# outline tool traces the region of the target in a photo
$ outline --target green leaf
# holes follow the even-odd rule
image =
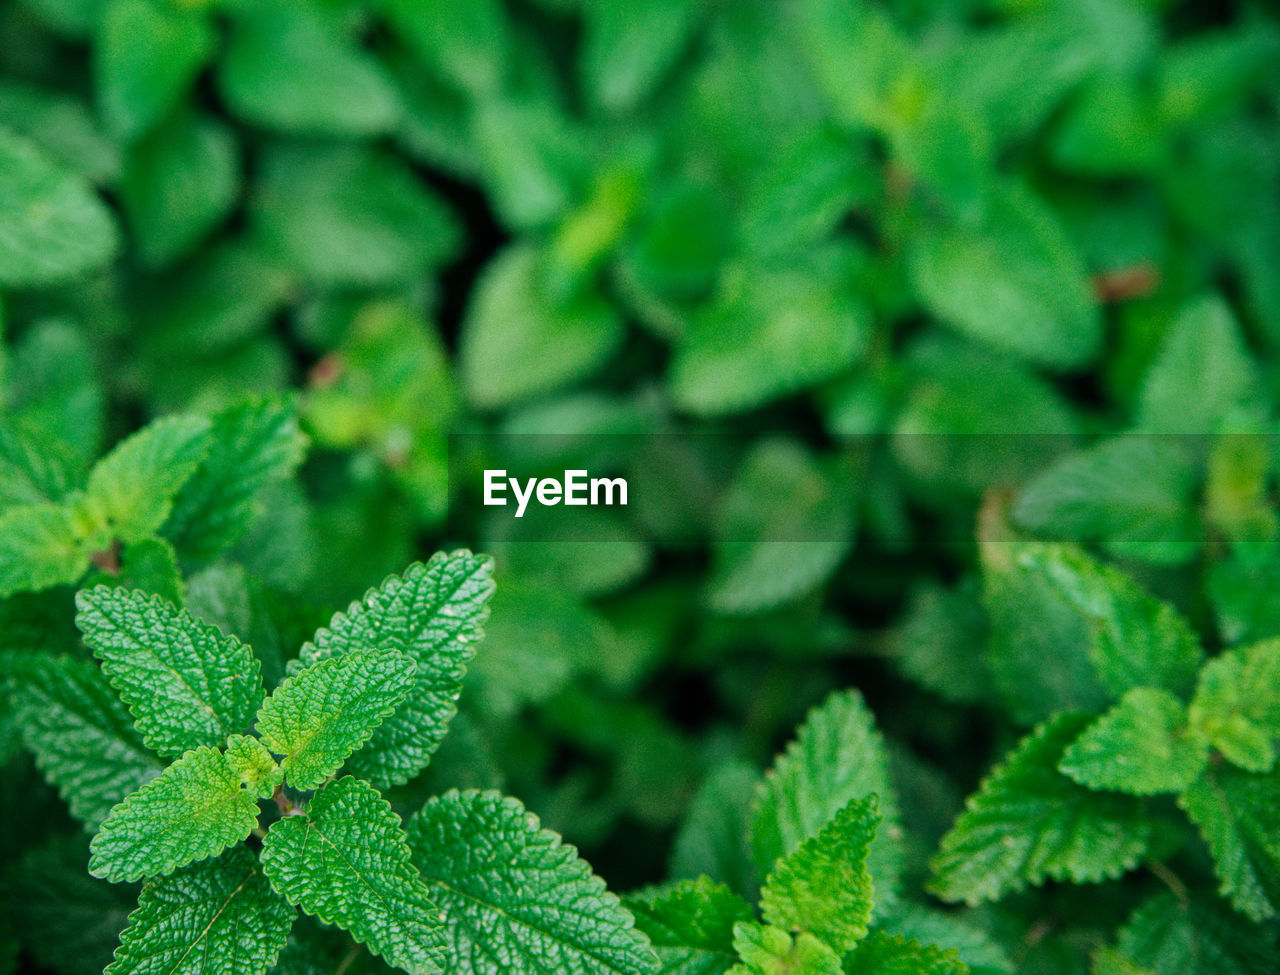
[[[148,746],[165,756],[173,756],[201,745],[219,745],[228,735],[247,729],[263,696],[260,667],[250,648],[159,598],[139,591],[98,586],[77,594],[77,625],[103,666],[104,672],[129,708]]]
[[[257,716],[257,733],[265,745],[283,758],[280,764],[290,785],[301,790],[316,789],[368,740],[373,730],[394,712],[409,690],[418,666],[413,658],[392,648],[357,650],[318,661],[286,679],[264,702]]]
[[[107,539],[117,538],[126,543],[141,540],[155,533],[168,517],[175,496],[195,471],[211,446],[210,423],[204,418],[176,416],[156,420],[116,445],[90,472],[84,505]]]
[[[1251,771],[1262,772],[1272,770],[1276,761],[1275,741],[1280,735],[1280,638],[1228,651],[1206,663],[1190,707],[1191,724],[1207,736],[1212,744],[1236,765]]]
[[[268,798],[283,783],[284,773],[266,748],[257,738],[243,735],[232,735],[228,740],[224,754],[228,764],[237,775],[242,785],[257,798]]]
[[[394,125],[401,110],[396,90],[380,62],[350,38],[342,15],[336,10],[294,0],[273,0],[242,6],[236,11],[228,47],[218,69],[219,89],[229,109],[246,122],[262,127],[297,134],[340,136],[368,136],[385,132]]]
[[[1122,954],[1148,967],[1157,975],[1186,975],[1191,972],[1201,975],[1273,975],[1280,963],[1280,954],[1272,934],[1232,912],[1217,898],[1198,897],[1183,901],[1169,892],[1151,898],[1137,910],[1120,933],[1119,944]]]
[[[212,26],[202,11],[182,9],[156,0],[107,0],[98,31],[94,64],[95,82],[102,114],[111,129],[124,140],[132,140],[160,122],[180,100],[215,49],[217,37]]]
[[[459,369],[463,385],[471,401],[480,408],[495,408],[551,391],[592,373],[615,352],[623,337],[622,323],[611,306],[591,290],[565,299],[549,294],[544,278],[541,252],[522,243],[506,250],[490,263],[477,284],[460,340]]]
[[[161,774],[114,807],[91,842],[90,873],[117,883],[170,873],[180,866],[207,858],[246,838],[257,824],[258,809],[253,796],[242,788],[238,777],[221,752],[204,746],[184,754]]]
[[[975,905],[1050,879],[1087,883],[1117,877],[1137,864],[1147,848],[1150,826],[1137,797],[1090,792],[1056,771],[1064,751],[1090,720],[1084,715],[1061,714],[1035,729],[982,783],[978,791],[967,800],[966,809],[942,841],[940,850],[930,864],[934,877],[929,887],[943,899]]]
[[[38,438],[33,432],[4,417],[0,422],[0,510],[19,505],[34,505],[61,500],[75,484],[76,466],[74,457],[64,445],[45,437]]]
[[[15,700],[26,745],[32,751],[43,775],[58,788],[73,814],[89,828],[96,828],[116,804],[159,774],[163,765],[145,748],[126,710],[96,665],[89,661],[42,654],[23,675],[22,687]]]
[[[301,462],[308,442],[299,429],[296,413],[290,404],[274,397],[238,402],[215,415],[212,420],[212,447],[199,468],[178,494],[163,531],[187,560],[203,563],[214,558],[239,539],[257,514],[256,495],[267,485],[286,478]]]
[[[65,507],[49,502],[8,508],[0,517],[0,598],[22,591],[39,591],[54,586],[76,582],[89,567],[90,557],[72,513]]]
[[[240,180],[235,142],[229,130],[213,119],[183,112],[163,123],[130,148],[119,189],[121,199],[141,262],[148,267],[161,267],[189,252],[227,216],[237,201]]]
[[[624,4],[591,4],[586,6],[586,30],[580,65],[585,88],[595,104],[611,112],[627,112],[647,95],[679,56],[697,25],[704,6],[704,0],[637,0]]]
[[[1060,370],[1084,366],[1096,356],[1102,339],[1101,319],[1083,263],[1050,208],[1026,191],[1011,185],[992,195],[987,218],[978,228],[957,226],[923,232],[914,242],[908,263],[916,291],[926,307],[941,320],[975,338],[1017,354],[1037,364]]]
[[[875,796],[850,801],[825,827],[776,864],[764,883],[759,904],[766,923],[787,930],[811,932],[842,956],[867,934],[873,907],[873,886],[867,863],[869,849],[881,822]]]
[[[946,950],[933,945],[923,946],[917,941],[900,936],[877,931],[860,944],[855,952],[846,959],[846,971],[866,975],[968,975],[970,970],[954,949]]]
[[[889,776],[884,741],[860,694],[855,690],[835,692],[809,714],[794,739],[780,755],[758,789],[750,833],[752,851],[762,875],[774,870],[776,860],[788,857],[807,840],[818,835],[850,801],[876,794],[883,825],[874,838],[866,863],[879,898],[879,909],[891,903],[897,885],[901,856],[897,801]]]
[[[1280,836],[1275,828],[1276,812],[1280,807],[1280,772],[1274,771],[1259,775],[1224,766],[1209,771],[1187,789],[1178,801],[1205,839],[1213,856],[1221,893],[1229,898],[1236,909],[1256,922],[1280,916]]]
[[[690,803],[673,844],[669,873],[673,878],[693,878],[702,875],[727,885],[738,894],[755,899],[758,882],[748,840],[752,800],[762,778],[756,768],[739,761],[730,761],[714,769],[705,779]]]
[[[635,917],[636,928],[648,937],[658,956],[663,975],[721,975],[737,961],[733,941],[734,925],[754,918],[749,904],[726,887],[704,877],[661,887],[641,890],[625,898],[624,905]]]
[[[459,89],[473,95],[488,95],[498,92],[511,60],[512,39],[506,12],[500,0],[381,0],[380,5],[393,26],[421,58]]]
[[[76,97],[57,91],[6,78],[0,85],[0,124],[33,141],[51,157],[95,184],[110,185],[118,175],[121,161],[119,147],[104,134],[90,107]]]
[[[271,826],[263,845],[262,868],[273,888],[292,903],[325,922],[343,927],[375,954],[414,975],[432,975],[442,971],[447,951],[439,914],[418,871],[410,863],[410,851],[398,816],[372,786],[348,776],[326,785],[315,794],[304,813],[282,819]]]
[[[908,905],[885,920],[879,930],[886,934],[911,939],[923,945],[936,945],[945,949],[953,949],[974,975],[1013,975],[1015,968],[1000,944],[981,928],[972,925],[953,914],[912,905]]]
[[[855,128],[876,127],[885,121],[891,93],[913,60],[908,38],[899,31],[887,12],[874,4],[841,0],[806,0],[798,8],[799,29],[798,38],[811,70],[837,119]]]
[[[1257,391],[1257,376],[1238,324],[1226,302],[1217,296],[1205,296],[1188,303],[1172,324],[1163,345],[1143,381],[1137,412],[1138,425],[1147,432],[1180,434],[1204,434],[1216,432],[1219,422],[1232,407],[1248,401]]]
[[[51,464],[61,463],[60,456],[68,451],[74,459],[74,486],[82,484],[82,469],[100,453],[105,423],[106,394],[103,386],[95,339],[70,322],[56,318],[39,322],[25,330],[13,348],[8,371],[8,393],[15,420],[25,424],[28,430],[39,431]]]
[[[1096,721],[1067,748],[1059,765],[1059,770],[1080,784],[1095,790],[1111,790],[1141,795],[1181,791],[1191,784],[1206,767],[1209,757],[1208,741],[1188,726],[1187,710],[1179,700],[1167,692],[1153,688],[1134,688],[1126,693],[1121,702]]]
[[[516,800],[491,792],[450,792],[425,804],[408,825],[414,861],[441,909],[448,932],[445,970],[500,974],[510,971],[543,971],[575,975],[590,973],[649,973],[656,967],[646,939],[634,930],[632,917],[570,846],[564,845],[558,835],[540,827],[537,819]]]
[[[367,593],[361,602],[352,604],[345,613],[339,613],[301,649],[300,659],[312,663],[376,648],[398,650],[417,665],[403,705],[373,731],[367,748],[352,757],[347,768],[358,775],[384,785],[405,783],[425,767],[443,739],[454,716],[465,670],[480,637],[493,590],[491,559],[460,550],[451,554],[437,553],[425,564],[416,564]]]
[[[838,956],[827,946],[808,932],[800,932],[793,937],[781,929],[743,920],[734,927],[734,945],[742,962],[729,970],[728,975],[841,975],[842,970]]]
[[[27,140],[0,128],[0,208],[6,215],[3,231],[0,235],[0,285],[13,286],[47,285],[69,279],[104,265],[115,256],[119,243],[116,226],[110,213],[84,180],[60,168]]]
[[[236,847],[215,860],[190,865],[167,877],[148,881],[120,939],[120,946],[104,975],[257,975],[270,969],[285,943],[296,912],[270,887],[254,854],[245,847]]]

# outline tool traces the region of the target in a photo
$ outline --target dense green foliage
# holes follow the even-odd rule
[[[0,956],[0,972],[369,975],[390,970],[704,975],[1271,975],[1280,969],[1280,21],[1267,0],[0,0]],[[627,507],[490,509],[479,502],[484,468],[541,474],[583,468],[629,478]]]

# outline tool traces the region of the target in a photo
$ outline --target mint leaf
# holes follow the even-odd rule
[[[1276,810],[1280,808],[1280,772],[1273,771],[1260,775],[1248,773],[1223,765],[1206,773],[1183,793],[1179,802],[1206,841],[1214,858],[1215,871],[1221,882],[1220,890],[1240,912],[1257,922],[1280,916],[1280,838],[1275,827]]]
[[[1199,975],[1273,975],[1280,960],[1273,936],[1264,929],[1250,923],[1216,899],[1199,897],[1183,900],[1167,892],[1151,898],[1137,910],[1120,933],[1119,946],[1123,955],[1148,967],[1157,975],[1185,975],[1191,971]]]
[[[283,758],[280,764],[290,785],[301,790],[315,789],[342,765],[349,755],[366,742],[374,729],[393,712],[408,692],[417,668],[413,659],[393,649],[356,651],[318,661],[285,680],[265,701],[258,713],[256,729],[264,745]]]
[[[69,449],[47,437],[38,438],[15,421],[3,417],[0,421],[0,510],[19,505],[34,505],[61,500],[73,486],[76,477],[74,456]]]
[[[1097,790],[1111,790],[1141,795],[1180,791],[1190,785],[1208,765],[1209,749],[1207,740],[1188,726],[1187,711],[1180,701],[1167,692],[1152,688],[1134,688],[1118,704],[1092,724],[1064,751],[1059,770],[1081,785]]]
[[[0,598],[24,591],[38,591],[77,581],[90,566],[90,554],[84,544],[74,514],[68,508],[49,502],[11,507],[0,515]]]
[[[248,728],[263,695],[259,663],[250,648],[156,596],[137,591],[100,586],[78,593],[76,622],[88,644],[103,663],[103,671],[128,706],[148,746],[165,756],[174,756],[201,745],[219,745],[228,735]]]
[[[883,825],[872,842],[866,864],[882,907],[891,900],[897,884],[901,855],[896,795],[890,781],[884,742],[860,694],[855,690],[835,692],[808,714],[805,722],[759,786],[750,832],[752,850],[762,875],[774,870],[776,860],[789,856],[808,839],[818,835],[849,801],[876,794]]]
[[[933,945],[923,946],[917,941],[900,936],[877,931],[860,944],[855,952],[846,959],[846,971],[855,972],[859,975],[968,975],[969,969],[954,949],[946,950]]]
[[[1090,720],[1083,715],[1063,714],[1050,719],[1026,737],[1001,765],[997,766],[966,803],[966,809],[943,839],[938,854],[931,860],[932,890],[944,899],[974,905],[1052,878],[1086,884],[1116,877],[1135,866],[1147,848],[1150,826],[1136,797],[1090,792],[1056,771],[1065,750]]]
[[[410,853],[398,816],[372,786],[350,777],[342,777],[318,790],[303,814],[286,817],[272,825],[263,844],[262,868],[273,888],[292,903],[325,922],[343,927],[375,954],[415,975],[432,975],[441,971],[447,956],[441,919],[418,872],[410,863]]]
[[[1242,768],[1257,772],[1269,771],[1276,763],[1276,740],[1280,735],[1280,639],[1273,639],[1242,648],[1232,649],[1209,661],[1203,669],[1190,709],[1190,721],[1226,758]]]
[[[875,796],[849,802],[816,836],[808,839],[776,865],[765,881],[760,900],[762,915],[768,924],[787,930],[800,930],[812,933],[842,956],[867,934],[873,908],[873,885],[867,866],[868,852],[881,821]]]
[[[697,973],[701,975],[721,975],[737,961],[733,941],[734,925],[754,919],[750,905],[727,887],[704,877],[655,888],[641,890],[624,898],[623,904],[635,917],[636,929],[648,937],[659,959],[662,973]]]
[[[253,797],[241,787],[238,777],[220,751],[204,746],[184,754],[157,777],[114,807],[91,842],[90,873],[116,883],[167,874],[185,864],[211,857],[248,836],[256,824],[258,809]]]
[[[758,881],[748,839],[752,812],[752,801],[762,778],[756,769],[740,761],[730,761],[714,769],[703,781],[690,803],[673,845],[669,873],[673,878],[693,878],[703,875],[726,885],[739,894],[754,899]]]
[[[633,108],[655,85],[678,57],[700,19],[704,0],[635,0],[631,3],[586,5],[586,33],[580,63],[580,72],[585,87],[594,103],[612,112],[625,112]]]
[[[145,747],[127,712],[97,666],[89,661],[41,654],[22,674],[22,685],[14,701],[26,745],[34,754],[38,767],[68,803],[72,814],[89,828],[96,828],[116,804],[158,775],[163,766]]]
[[[244,787],[257,798],[268,798],[283,783],[284,771],[278,766],[265,746],[256,738],[243,735],[233,735],[227,741],[224,756]]]
[[[372,732],[368,747],[352,757],[348,766],[353,773],[385,785],[404,783],[423,769],[442,740],[454,715],[466,666],[474,652],[494,589],[491,559],[464,551],[436,554],[425,564],[416,564],[365,595],[362,601],[339,613],[302,648],[300,658],[308,664],[367,649],[384,648],[400,651],[417,664],[405,700],[398,710]]]
[[[148,881],[141,891],[138,908],[130,916],[114,958],[103,975],[260,975],[272,966],[285,943],[296,911],[271,889],[254,854],[245,847],[237,847],[210,861],[190,865],[169,876]]]
[[[841,975],[842,971],[839,958],[831,949],[811,934],[801,931],[794,936],[778,928],[746,921],[736,924],[734,930],[734,946],[742,963],[729,970],[728,975]]]
[[[590,973],[649,973],[656,967],[646,939],[634,930],[632,917],[559,835],[539,827],[538,820],[516,800],[491,792],[451,792],[430,801],[411,819],[408,829],[414,860],[442,913],[449,933],[446,970],[501,974],[510,971],[544,971],[575,975]]]

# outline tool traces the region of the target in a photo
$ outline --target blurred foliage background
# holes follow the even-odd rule
[[[81,468],[154,415],[215,412],[262,395],[295,408],[312,445],[298,475],[270,485],[250,533],[216,563],[228,614],[276,669],[330,610],[435,549],[463,544],[497,556],[500,588],[453,736],[425,776],[400,790],[404,809],[448,785],[502,785],[575,843],[614,887],[709,869],[720,822],[740,816],[757,774],[808,708],[835,686],[860,686],[891,742],[917,870],[984,770],[1029,724],[1060,708],[1097,704],[1070,629],[1018,631],[1021,610],[1047,596],[998,559],[998,542],[1027,532],[1095,545],[1193,617],[1210,643],[1280,635],[1280,555],[1274,506],[1276,350],[1280,345],[1280,18],[1264,0],[785,0],[0,0],[0,261],[7,415],[63,445]],[[531,542],[486,515],[465,472],[516,464],[678,470],[685,491],[655,504],[592,510],[598,541],[550,543],[555,524],[528,527]],[[9,736],[6,810],[38,832],[57,832],[56,804]],[[1020,948],[1026,971],[1080,971],[1077,930]],[[494,439],[449,461],[449,432],[581,434],[568,440]],[[633,455],[613,433],[714,433],[715,451],[648,437]],[[178,549],[187,583],[209,604],[209,559]],[[11,614],[62,613],[66,590],[6,602]],[[1016,942],[1046,908],[1016,901],[999,908]],[[1071,894],[1085,926],[1120,894]]]

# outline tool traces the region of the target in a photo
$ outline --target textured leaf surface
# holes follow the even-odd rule
[[[846,961],[846,970],[861,975],[968,975],[969,969],[954,950],[947,950],[931,945],[925,946],[911,939],[878,931],[866,939]]]
[[[274,963],[287,938],[296,911],[270,887],[254,854],[247,847],[236,847],[214,860],[189,865],[168,877],[151,880],[143,887],[137,910],[131,914],[114,959],[103,975],[260,975]]]
[[[888,902],[896,885],[901,854],[897,802],[889,777],[883,738],[874,725],[874,719],[857,690],[836,692],[812,712],[760,786],[751,827],[751,847],[761,874],[768,874],[777,859],[789,855],[806,840],[818,834],[849,801],[875,793],[884,822],[872,844],[867,863],[879,900]]]
[[[704,877],[654,889],[640,891],[624,899],[624,904],[635,917],[636,928],[648,937],[659,958],[663,975],[720,975],[738,960],[733,945],[733,929],[738,922],[754,920],[750,904],[728,888]]]
[[[77,623],[90,647],[103,663],[103,670],[130,709],[147,745],[164,755],[172,756],[202,745],[214,745],[249,727],[263,694],[259,663],[249,647],[159,598],[139,591],[99,586],[77,594]]]
[[[1121,702],[1091,725],[1064,753],[1058,769],[1080,784],[1095,789],[1119,791],[1139,795],[1181,791],[1193,782],[1209,762],[1208,742],[1202,736],[1188,728],[1186,709],[1177,698],[1164,691],[1148,688],[1135,688],[1127,693]]]
[[[1274,771],[1259,775],[1224,766],[1207,773],[1187,789],[1178,801],[1201,832],[1213,855],[1222,893],[1230,898],[1236,909],[1257,922],[1280,915],[1280,830],[1276,827],[1280,814],[1280,772]]]
[[[276,763],[267,749],[257,738],[243,735],[233,735],[228,740],[224,754],[229,765],[238,777],[242,785],[252,794],[259,798],[268,798],[283,782],[284,772]]]
[[[811,934],[801,931],[793,937],[784,930],[751,922],[740,922],[734,928],[734,944],[742,963],[729,970],[729,975],[840,975],[842,970],[838,956],[827,946]]]
[[[399,818],[372,786],[351,777],[343,777],[318,790],[303,815],[286,817],[272,826],[263,845],[262,868],[274,888],[292,903],[324,921],[344,928],[374,953],[414,975],[440,972],[446,958],[443,927],[421,876],[412,864]]]
[[[42,437],[38,438],[8,419],[0,419],[0,510],[13,506],[58,501],[71,489],[75,478],[75,461],[70,451]]]
[[[1212,660],[1204,667],[1190,710],[1192,725],[1207,735],[1214,746],[1235,764],[1252,771],[1267,771],[1274,767],[1276,759],[1275,741],[1280,735],[1280,638],[1231,650]]]
[[[86,660],[42,655],[26,675],[16,702],[26,744],[44,775],[57,787],[76,818],[95,829],[115,805],[159,774],[163,765],[144,745],[127,712],[97,666]]]
[[[417,664],[408,693],[397,712],[373,731],[368,747],[351,758],[349,770],[380,785],[401,784],[425,767],[444,736],[454,713],[466,666],[481,635],[493,589],[491,559],[460,550],[451,554],[438,553],[425,564],[418,564],[389,579],[338,615],[301,650],[302,661],[318,661],[365,649],[388,648],[402,652]]]
[[[500,974],[513,971],[544,971],[570,975],[593,973],[648,973],[657,967],[645,938],[633,928],[633,919],[584,861],[515,800],[490,792],[452,792],[428,802],[408,825],[413,858],[441,909],[449,933],[447,970]]]
[[[1015,968],[1001,945],[981,928],[970,924],[951,913],[910,905],[888,917],[879,931],[911,939],[925,945],[936,945],[945,949],[954,949],[973,975],[1013,975]]]
[[[177,416],[158,419],[124,440],[96,464],[90,474],[86,492],[86,507],[99,522],[108,537],[130,542],[142,540],[159,529],[169,514],[174,497],[194,472],[210,447],[209,421],[202,418]]]
[[[406,694],[416,669],[412,659],[394,649],[357,651],[319,661],[284,681],[268,698],[258,713],[257,730],[263,744],[282,757],[281,765],[291,786],[304,790],[316,788],[368,739],[373,729],[395,710]]]
[[[766,879],[761,895],[762,915],[768,924],[787,930],[804,930],[815,935],[841,955],[848,951],[867,933],[873,906],[873,883],[867,868],[868,852],[881,820],[874,795],[864,799],[851,801],[815,836],[807,840],[778,864]]]
[[[1139,908],[1120,933],[1119,948],[1124,955],[1141,963],[1159,975],[1273,975],[1280,963],[1280,952],[1272,935],[1233,912],[1221,900],[1197,897],[1185,902],[1167,893],[1152,898]]]
[[[1146,849],[1150,828],[1137,797],[1090,792],[1056,771],[1064,751],[1089,722],[1085,715],[1063,714],[1048,721],[1023,740],[1013,753],[984,780],[978,792],[967,800],[966,809],[943,840],[939,852],[931,864],[934,875],[931,888],[943,898],[976,904],[1051,878],[1083,883],[1116,877],[1135,866]]]
[[[169,874],[177,867],[212,856],[248,836],[257,821],[258,809],[253,797],[245,791],[222,753],[206,746],[187,753],[112,810],[91,842],[90,873],[115,882]]]

